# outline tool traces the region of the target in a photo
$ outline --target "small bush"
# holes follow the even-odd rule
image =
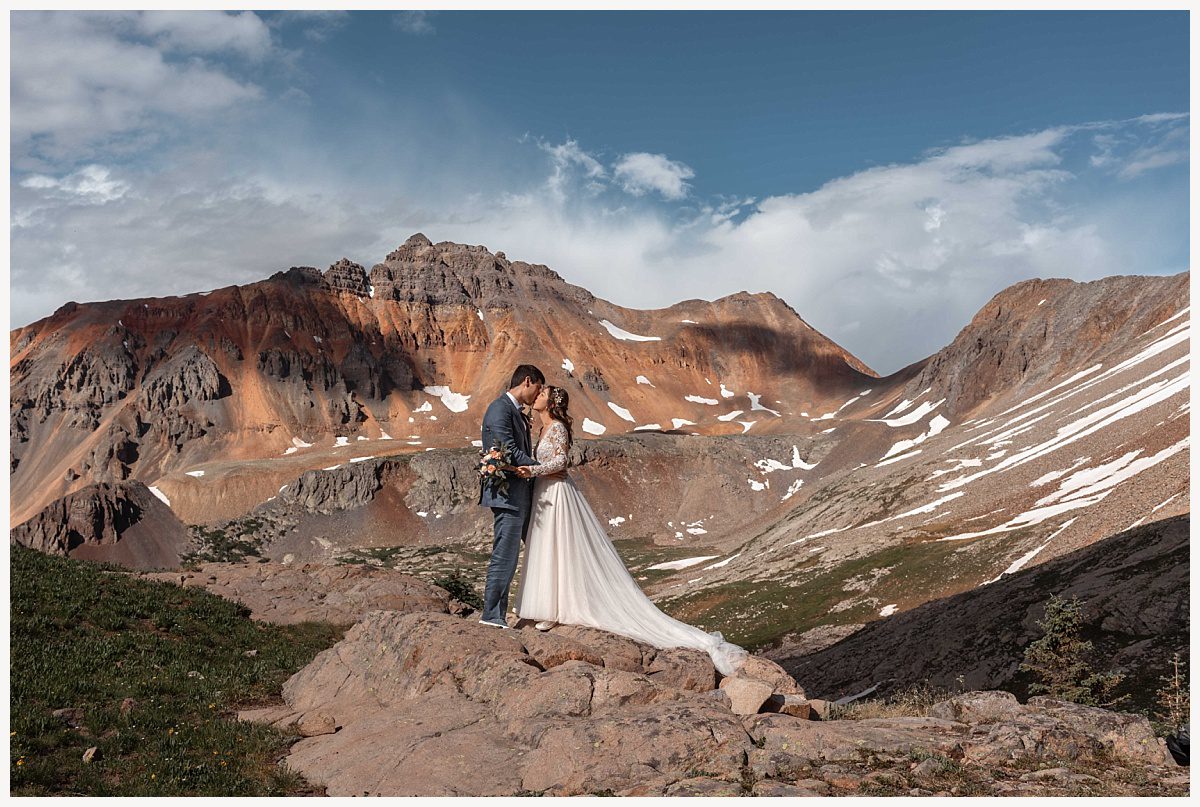
[[[433,580],[433,584],[446,590],[456,599],[477,611],[481,611],[484,605],[482,596],[476,590],[471,582],[462,576],[458,570],[454,570],[451,574],[441,576]]]
[[[895,717],[927,716],[931,707],[935,704],[952,697],[955,693],[940,687],[935,687],[926,682],[922,682],[882,699],[866,699],[842,705],[832,705],[829,719],[856,720]]]
[[[1178,651],[1173,654],[1170,673],[1160,678],[1164,685],[1156,693],[1157,708],[1155,714],[1166,729],[1168,734],[1176,734],[1189,721],[1190,711],[1190,691],[1187,677],[1182,668],[1186,666]]]

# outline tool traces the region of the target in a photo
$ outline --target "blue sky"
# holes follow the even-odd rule
[[[992,294],[1028,276],[1090,279],[1116,273],[1166,274],[1188,269],[1188,21],[1186,13],[574,12],[381,12],[349,13],[150,12],[116,13],[16,13],[12,19],[12,326],[45,316],[64,301],[171,294],[252,281],[293,263],[326,266],[345,254],[369,267],[413,232],[477,244],[551,266],[569,280],[623,306],[653,307],[747,290],[776,292],[813,325],[884,373],[943,347]]]

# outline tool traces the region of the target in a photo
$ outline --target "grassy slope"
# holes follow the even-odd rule
[[[235,722],[237,708],[277,701],[282,682],[341,636],[343,628],[315,623],[281,627],[251,621],[245,608],[200,590],[133,579],[115,568],[50,556],[15,546],[11,547],[11,679],[10,771],[12,795],[296,795],[312,792],[301,778],[276,765],[292,739],[271,728]],[[77,729],[51,713],[61,707],[81,710]],[[98,748],[94,762],[81,762],[86,748]],[[126,697],[137,701],[133,709],[121,710]]]

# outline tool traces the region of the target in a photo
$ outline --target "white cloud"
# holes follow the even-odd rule
[[[129,183],[112,177],[109,167],[94,164],[86,166],[75,172],[59,179],[39,174],[30,175],[20,182],[21,187],[48,192],[47,195],[99,204],[114,201],[124,196],[130,189]]]
[[[694,172],[688,165],[668,159],[665,155],[640,152],[623,155],[613,167],[614,176],[621,183],[624,190],[636,196],[640,196],[650,192],[656,192],[668,200],[679,200],[688,195],[690,185],[685,181],[694,177]]]
[[[1189,127],[1183,126],[1169,131],[1160,141],[1137,148],[1132,152],[1117,174],[1123,179],[1132,179],[1150,170],[1187,162],[1189,158]]]
[[[581,169],[585,177],[592,179],[605,177],[604,168],[595,157],[583,150],[575,140],[567,139],[564,143],[556,145],[538,141],[539,148],[550,155],[552,170],[546,181],[546,186],[557,201],[562,202],[566,199],[568,185],[576,168]],[[588,183],[593,186],[590,190],[602,187],[595,183]]]
[[[133,18],[136,31],[160,43],[167,49],[191,53],[213,53],[230,52],[253,59],[264,58],[271,47],[270,33],[266,24],[253,12],[195,11],[174,11],[159,10],[138,12]]]
[[[397,12],[393,17],[393,24],[402,31],[412,34],[425,35],[434,33],[435,29],[431,21],[432,13],[425,11],[410,10]]]
[[[157,141],[161,132],[150,125],[172,119],[195,120],[262,97],[262,89],[195,58],[171,59],[171,51],[223,50],[232,48],[245,55],[260,55],[263,44],[252,15],[206,14],[185,24],[171,12],[155,12],[151,15],[15,12],[11,16],[11,134],[15,165],[33,164],[36,158],[80,156],[122,139],[134,148]],[[152,45],[137,40],[138,29],[144,23],[154,32]]]

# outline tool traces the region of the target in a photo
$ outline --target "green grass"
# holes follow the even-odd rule
[[[189,527],[194,550],[181,555],[181,564],[185,567],[193,567],[210,562],[242,562],[252,558],[260,558],[260,562],[267,562],[261,555],[263,538],[261,531],[264,523],[254,517],[247,517],[227,523],[220,527],[206,527],[198,524]]]
[[[252,622],[246,609],[202,590],[133,579],[120,569],[56,557],[11,546],[11,663],[10,786],[12,795],[148,796],[153,795],[299,795],[313,792],[299,776],[276,764],[293,739],[269,727],[235,722],[237,708],[278,702],[281,683],[341,636],[343,628],[315,623],[281,627]],[[81,709],[80,728],[74,728],[51,713],[58,708]],[[97,746],[97,757],[88,765],[81,761],[86,748]],[[120,707],[126,697],[137,702],[130,711]]]
[[[922,601],[930,596],[943,596],[978,584],[986,572],[973,553],[956,553],[957,547],[931,540],[892,546],[872,554],[843,562],[830,569],[821,568],[816,557],[802,558],[793,569],[771,581],[740,581],[702,590],[659,603],[675,617],[701,625],[707,630],[721,630],[729,640],[753,650],[769,646],[786,633],[804,631],[818,626],[867,622],[877,617],[879,605],[860,603],[842,611],[832,612],[833,606],[852,598],[874,598],[883,603],[909,604],[914,591],[923,594]],[[846,581],[877,568],[893,568],[867,592],[844,591]]]

